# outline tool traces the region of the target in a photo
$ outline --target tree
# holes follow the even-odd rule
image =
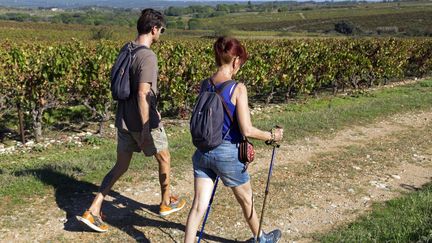
[[[198,19],[191,19],[188,21],[188,25],[190,30],[194,30],[199,29],[200,23]]]
[[[336,23],[334,29],[339,33],[347,35],[351,35],[354,31],[355,27],[352,23],[344,21],[343,21]]]
[[[253,7],[251,1],[249,0],[247,4],[248,8],[248,10],[251,10],[249,11],[253,10]]]

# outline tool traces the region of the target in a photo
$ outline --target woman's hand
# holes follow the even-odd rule
[[[277,127],[279,128],[274,128],[274,141],[276,141],[277,142],[282,140],[283,138],[283,128]]]

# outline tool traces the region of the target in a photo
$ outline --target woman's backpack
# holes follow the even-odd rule
[[[217,90],[211,79],[203,80],[201,91],[195,104],[190,122],[190,129],[193,144],[202,152],[206,152],[220,145],[223,141],[222,133],[224,118],[224,107],[222,102],[223,98],[220,95],[226,87],[236,82],[232,80],[224,82],[221,87]],[[202,87],[208,87],[209,81],[212,86],[211,92]]]

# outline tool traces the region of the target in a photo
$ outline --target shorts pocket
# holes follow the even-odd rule
[[[217,167],[218,171],[222,174],[234,174],[241,173],[243,169],[244,165],[240,162],[238,160],[235,159],[230,161],[223,160],[225,161],[217,161]]]
[[[199,150],[196,150],[192,157],[192,161],[194,165],[199,165],[203,163],[202,161],[203,155]]]
[[[238,162],[238,155],[236,154],[232,154],[232,153],[230,154],[219,154],[215,156],[215,160],[219,163],[231,163],[231,164],[236,162],[237,160]]]

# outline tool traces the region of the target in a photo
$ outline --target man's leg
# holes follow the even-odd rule
[[[161,189],[161,203],[167,205],[171,204],[170,203],[170,170],[171,172],[170,165],[170,153],[168,149],[159,152],[155,154],[155,157],[158,162],[159,168],[159,181]]]
[[[128,169],[132,156],[133,152],[127,152],[117,151],[117,161],[113,168],[110,171],[104,178],[97,194],[93,201],[89,210],[93,215],[100,216],[100,212],[103,201],[105,197],[109,192],[115,183]]]
[[[170,163],[170,154],[167,148],[155,154],[155,158],[157,159],[159,166],[159,179],[161,190],[161,199],[160,210],[159,212],[160,216],[166,216],[181,209],[185,206],[186,202],[184,199],[172,195],[170,191],[170,170],[171,172]]]
[[[146,156],[154,155],[158,162],[159,168],[159,181],[161,189],[161,199],[160,210],[159,212],[161,216],[165,216],[177,211],[183,208],[185,204],[185,200],[172,195],[170,191],[170,175],[171,171],[170,162],[170,153],[168,149],[168,145],[167,136],[163,127],[155,129],[152,129],[151,134],[154,146],[143,147],[143,151]]]
[[[108,229],[108,225],[102,221],[101,212],[101,207],[105,197],[109,192],[117,180],[127,171],[133,152],[124,152],[117,150],[117,161],[114,167],[110,171],[104,178],[98,192],[93,201],[90,208],[84,212],[82,216],[77,216],[77,219],[85,224],[89,227],[96,231],[101,232],[106,232]]]

